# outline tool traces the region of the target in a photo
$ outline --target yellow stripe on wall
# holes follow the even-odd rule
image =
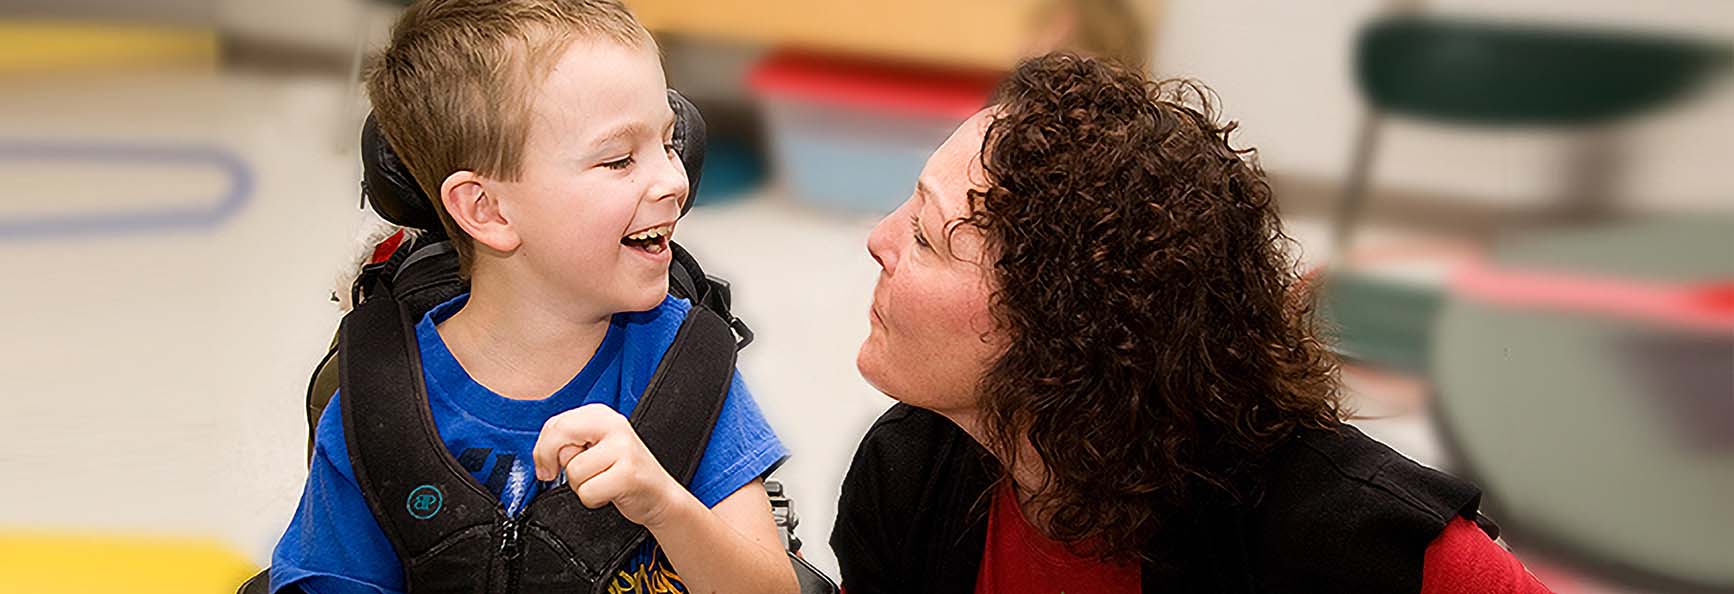
[[[0,74],[26,72],[55,72],[101,70],[128,70],[161,68],[192,69],[215,69],[219,59],[218,34],[212,29],[137,25],[0,21]]]
[[[231,594],[259,568],[217,541],[210,539],[132,536],[74,535],[43,533],[0,532],[0,593],[40,594]]]

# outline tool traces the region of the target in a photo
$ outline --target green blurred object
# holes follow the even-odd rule
[[[1577,221],[1592,221],[1607,217],[1620,164],[1616,124],[1689,96],[1733,61],[1728,47],[1694,39],[1612,31],[1522,25],[1398,13],[1373,20],[1359,32],[1353,55],[1357,87],[1368,105],[1335,214],[1332,258],[1343,263],[1369,200],[1368,185],[1383,119],[1396,116],[1488,129],[1547,127],[1565,132],[1586,132],[1569,161],[1573,175],[1559,212]],[[1439,306],[1439,290],[1390,282],[1335,265],[1324,275],[1321,310],[1336,328],[1339,353],[1358,362],[1416,373],[1425,372],[1431,331]]]
[[[728,136],[713,136],[707,144],[703,173],[705,191],[695,204],[695,208],[730,203],[747,196],[764,184],[766,166],[758,150],[741,139]]]
[[[1433,326],[1443,300],[1442,287],[1366,274],[1338,273],[1326,277],[1319,294],[1319,314],[1335,336],[1332,346],[1340,357],[1381,369],[1421,375],[1425,373],[1429,360]]]
[[[1729,48],[1695,40],[1620,32],[1511,25],[1401,14],[1374,21],[1361,31],[1355,50],[1355,72],[1362,94],[1379,110],[1415,118],[1487,125],[1583,125],[1603,122],[1648,111],[1689,94],[1709,78],[1705,76],[1729,61]]]
[[[1724,44],[1650,34],[1487,22],[1413,14],[1399,14],[1373,19],[1358,34],[1353,56],[1357,88],[1369,107],[1360,127],[1335,218],[1333,254],[1344,256],[1367,203],[1367,188],[1382,121],[1389,115],[1488,128],[1549,127],[1565,131],[1608,131],[1626,118],[1656,110],[1691,94],[1734,61],[1734,50]],[[1619,139],[1613,133],[1583,139],[1571,161],[1577,180],[1561,207],[1577,219],[1593,219],[1609,212],[1607,191],[1618,172]]]
[[[1513,545],[1624,585],[1669,592],[1734,592],[1734,407],[1734,331],[1714,326],[1688,327],[1617,313],[1595,313],[1544,303],[1512,304],[1454,290],[1439,312],[1430,370],[1436,390],[1433,416],[1458,473],[1479,483],[1487,494],[1487,512],[1499,522]],[[1734,281],[1734,216],[1710,215],[1644,221],[1561,232],[1533,233],[1500,246],[1492,263],[1502,269],[1627,282],[1636,287],[1718,287]],[[1676,305],[1727,303],[1708,293]]]

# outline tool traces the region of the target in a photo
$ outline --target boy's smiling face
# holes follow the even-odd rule
[[[688,192],[688,179],[671,143],[674,120],[659,59],[654,46],[633,47],[607,41],[575,40],[559,55],[540,85],[532,85],[530,118],[519,180],[487,182],[488,191],[495,192],[500,216],[509,222],[517,238],[513,256],[523,264],[514,267],[536,286],[552,290],[550,297],[579,300],[587,308],[599,307],[611,313],[648,310],[660,303],[667,291],[667,270],[672,257],[668,242]]]

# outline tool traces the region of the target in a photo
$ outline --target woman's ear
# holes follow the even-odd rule
[[[472,171],[462,170],[452,174],[445,179],[440,188],[440,198],[449,216],[476,243],[499,252],[511,252],[519,246],[520,238],[500,207],[498,197],[489,192],[484,178]]]

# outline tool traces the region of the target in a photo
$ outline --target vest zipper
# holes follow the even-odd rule
[[[502,538],[498,555],[502,562],[502,567],[505,574],[506,581],[504,593],[516,593],[518,589],[518,581],[520,569],[519,561],[522,556],[522,546],[520,529],[522,520],[508,516],[502,523]]]

